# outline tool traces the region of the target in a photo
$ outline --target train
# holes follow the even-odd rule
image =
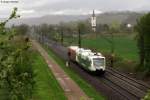
[[[69,46],[68,49],[68,57],[70,61],[72,61],[77,62],[80,66],[81,64],[81,67],[88,71],[95,73],[105,74],[103,73],[105,73],[106,63],[105,57],[100,53],[98,52],[92,52],[92,50],[88,49],[80,48],[77,46]]]

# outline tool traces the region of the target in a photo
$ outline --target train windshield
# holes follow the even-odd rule
[[[93,65],[97,67],[102,66],[104,66],[104,58],[93,58]]]

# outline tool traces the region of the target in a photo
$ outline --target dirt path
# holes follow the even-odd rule
[[[35,47],[44,58],[48,65],[48,66],[54,75],[57,80],[64,91],[66,96],[68,99],[69,100],[89,100],[85,93],[81,90],[79,86],[66,74],[61,67],[58,67],[60,66],[56,63],[55,62],[48,54],[41,46],[40,44],[35,41],[32,41],[33,46]]]

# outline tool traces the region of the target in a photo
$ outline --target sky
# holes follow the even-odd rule
[[[96,10],[94,11],[98,14],[105,12],[116,11],[150,11],[150,0],[0,0],[0,19],[1,18],[9,16],[9,15],[14,7],[18,7],[18,14],[20,14],[22,18],[23,17],[39,17],[47,15],[86,15],[91,13],[94,8]],[[1,2],[2,1],[8,1],[7,3]],[[12,1],[18,1],[14,3]]]

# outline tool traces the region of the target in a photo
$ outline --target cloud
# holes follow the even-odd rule
[[[99,13],[109,11],[132,10],[136,11],[145,10],[150,10],[150,8],[148,4],[150,4],[150,1],[148,0],[17,0],[20,2],[16,3],[2,4],[0,2],[0,17],[4,17],[9,16],[10,13],[13,8],[16,7],[21,10],[21,13],[22,17],[34,17],[43,16],[49,14],[57,15],[66,14],[66,15],[71,14],[76,15],[81,14],[86,15],[84,14],[88,14],[94,9],[96,9],[96,12]]]
[[[31,14],[35,12],[34,10],[23,10],[18,12],[20,13],[18,14]]]
[[[85,15],[92,14],[93,11],[91,10],[77,9],[66,9],[64,10],[52,11],[48,14],[53,15]],[[95,13],[98,14],[102,13],[103,12],[99,10],[95,10]]]
[[[31,17],[36,13],[35,10],[31,9],[32,10],[20,10],[16,13],[20,15],[21,15],[21,19],[23,17]]]
[[[149,0],[69,0],[66,2],[59,2],[52,4],[45,4],[45,5],[43,8],[42,6],[36,9],[41,10],[45,8],[49,8],[58,10],[65,9],[99,9],[103,11],[118,10],[131,10],[135,8],[137,8],[141,6],[143,6],[148,3],[149,3]]]

